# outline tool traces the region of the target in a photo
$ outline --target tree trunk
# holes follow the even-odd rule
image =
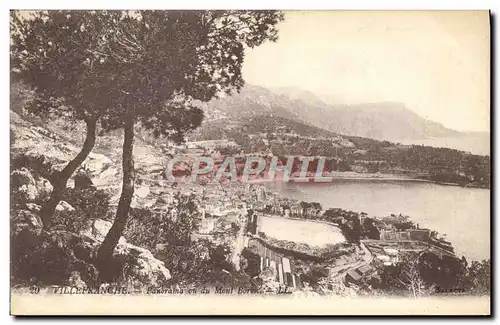
[[[125,228],[128,218],[130,207],[134,192],[134,168],[133,151],[134,129],[134,121],[130,120],[125,122],[122,160],[123,176],[122,191],[114,222],[107,234],[98,251],[97,260],[96,265],[99,271],[99,276],[101,281],[106,282],[112,281],[119,270],[116,269],[113,259],[113,252]]]
[[[90,153],[95,145],[97,119],[90,119],[86,121],[87,132],[85,140],[82,148],[75,158],[68,163],[61,172],[55,173],[51,181],[53,188],[50,198],[40,211],[40,218],[41,218],[45,229],[50,228],[53,215],[57,206],[61,200],[67,185],[67,182],[74,172],[80,166]]]

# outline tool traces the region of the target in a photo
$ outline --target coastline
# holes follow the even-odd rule
[[[356,180],[361,179],[360,184],[364,181],[369,182],[373,181],[373,184],[380,184],[386,181],[388,182],[392,182],[396,185],[400,182],[418,182],[414,185],[418,187],[418,183],[433,183],[437,185],[442,185],[451,189],[456,188],[467,188],[462,186],[450,184],[442,184],[437,182],[426,180],[416,179],[412,179],[404,177],[375,177],[374,179],[371,177],[354,177],[351,172],[348,178],[347,176],[341,177],[333,177],[337,180],[349,180],[354,179]],[[272,182],[268,179],[259,179],[255,180],[252,180],[253,185],[264,186],[277,196],[282,197],[280,190],[268,185],[274,183],[279,184],[280,181],[276,179]],[[466,256],[470,260],[474,260],[479,261],[490,258],[489,256],[483,257],[472,256],[465,251],[460,249],[460,245],[457,246],[457,240],[455,237],[452,241],[450,237],[450,240],[455,250],[454,254],[457,256],[462,255]],[[438,231],[439,233],[443,234],[447,233],[446,228],[444,229],[438,225],[439,226],[435,226],[429,221],[424,221],[411,215],[410,214],[410,219],[416,223],[420,223],[432,230]],[[361,209],[350,209],[359,213],[368,211]],[[322,221],[310,219],[307,219],[307,221],[326,223]],[[308,199],[300,199],[307,202],[316,201],[310,198]],[[289,216],[290,219],[295,220],[299,220],[306,221],[299,218],[294,218]],[[341,207],[343,205],[338,205],[339,209],[349,210]],[[328,187],[334,183],[328,182],[326,186]],[[301,200],[291,199],[293,201],[299,202]],[[292,177],[289,181],[294,184]],[[485,189],[490,190],[487,188],[474,188],[477,189]],[[303,182],[306,187],[308,183]],[[386,174],[386,176],[394,176],[392,175]],[[312,184],[308,186],[314,188]],[[430,188],[433,190],[434,186]],[[322,186],[318,186],[319,189]]]
[[[378,181],[397,181],[410,182],[433,183],[437,184],[459,186],[459,184],[451,183],[439,183],[434,181],[412,177],[401,176],[393,174],[382,174],[366,173],[344,172],[337,172],[334,174],[329,174],[323,175],[324,178],[328,177],[333,180],[330,182],[315,182],[315,175],[312,175],[304,177],[295,177],[292,175],[289,177],[288,182],[299,182],[304,183],[308,182],[323,183],[330,183],[336,180],[355,180]],[[251,179],[250,178],[247,182],[251,184],[255,184],[272,182],[281,181],[284,179],[280,177],[275,177],[271,179],[264,177],[261,178]]]
[[[427,183],[445,186],[452,186],[468,188],[474,188],[490,190],[490,187],[486,187],[473,183],[462,184],[450,182],[435,181],[433,180],[418,178],[414,175],[408,175],[408,176],[393,174],[371,173],[343,172],[333,172],[331,173],[325,173],[321,176],[327,179],[327,177],[332,179],[328,181],[315,181],[316,175],[312,173],[308,174],[308,176],[294,176],[294,174],[290,175],[288,180],[286,182],[306,183],[327,184],[336,181],[350,180],[355,181],[367,181],[408,182]],[[273,179],[269,179],[267,174],[260,178],[249,179],[246,182],[250,184],[269,183],[271,182],[284,181],[283,177],[283,173],[276,173]]]

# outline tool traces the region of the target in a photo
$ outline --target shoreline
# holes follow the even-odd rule
[[[287,182],[308,183],[310,182],[319,184],[323,184],[332,183],[336,180],[355,180],[378,181],[390,181],[411,182],[432,183],[442,185],[455,186],[459,186],[459,184],[451,183],[440,183],[430,180],[391,175],[383,176],[375,176],[371,175],[363,176],[363,174],[357,174],[355,175],[334,175],[322,176],[325,177],[331,177],[332,181],[315,182],[315,176],[305,177],[290,177]],[[283,179],[277,178],[272,179],[264,178],[258,179],[251,179],[246,182],[252,184],[267,183],[272,182],[283,181]]]
[[[304,177],[293,177],[292,174],[286,182],[303,183],[326,184],[333,183],[336,181],[348,180],[359,181],[378,181],[399,182],[426,183],[446,186],[450,186],[491,190],[491,187],[484,187],[475,185],[471,183],[462,185],[458,183],[448,182],[442,182],[408,176],[403,176],[392,174],[355,173],[353,172],[336,172],[336,174],[325,175],[321,176],[325,178],[329,177],[332,180],[328,181],[315,181],[315,175],[312,175]],[[282,177],[275,177],[271,179],[265,177],[257,179],[249,179],[246,183],[253,184],[280,182],[278,181],[284,182]]]

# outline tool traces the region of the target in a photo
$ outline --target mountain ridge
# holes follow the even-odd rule
[[[208,120],[212,119],[215,112],[219,111],[223,117],[240,117],[270,114],[295,120],[333,132],[347,135],[373,138],[379,140],[397,141],[403,139],[412,139],[419,140],[438,137],[457,137],[468,133],[450,129],[437,122],[431,121],[420,116],[399,102],[377,102],[348,105],[332,105],[325,102],[312,92],[290,87],[266,88],[261,86],[247,84],[240,92],[231,96],[214,100],[204,105]]]

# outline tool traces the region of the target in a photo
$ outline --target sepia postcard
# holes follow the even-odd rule
[[[298,11],[232,10],[62,10],[32,11],[10,10],[10,313],[16,315],[489,315],[491,298],[490,17],[489,11]]]

